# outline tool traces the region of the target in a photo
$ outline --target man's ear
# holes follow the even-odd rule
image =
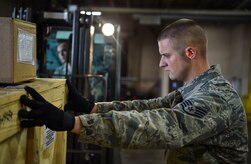
[[[192,47],[187,47],[185,50],[185,55],[190,59],[194,59],[196,55],[196,49]]]

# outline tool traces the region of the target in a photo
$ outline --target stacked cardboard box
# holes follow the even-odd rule
[[[14,84],[33,79],[36,77],[36,38],[37,40],[36,33],[36,25],[32,23],[16,19],[9,18],[5,17],[0,17],[0,26],[1,24],[0,33],[0,83]]]

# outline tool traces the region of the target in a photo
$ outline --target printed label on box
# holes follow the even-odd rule
[[[17,40],[18,38],[17,45],[17,62],[28,64],[32,64],[33,65],[35,64],[33,55],[34,53],[34,40],[35,42],[34,36],[35,38],[34,34],[28,32],[21,29],[18,29],[18,35]]]
[[[43,149],[45,150],[46,149],[55,141],[56,137],[56,132],[50,129],[45,126],[44,127],[44,140]]]

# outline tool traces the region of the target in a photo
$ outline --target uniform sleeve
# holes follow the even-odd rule
[[[165,107],[148,110],[144,110],[140,112],[136,110],[124,111],[115,111],[113,110],[106,113],[100,113],[80,116],[83,127],[79,136],[79,141],[85,142],[107,147],[136,148],[178,148],[194,142],[199,142],[220,132],[228,126],[230,113],[225,109],[231,109],[221,104],[226,104],[222,98],[216,96],[212,99],[212,95],[206,95],[197,95],[196,98],[189,98],[171,108]]]
[[[179,91],[173,91],[166,96],[148,100],[142,100],[124,101],[120,101],[104,102],[96,103],[96,104],[98,107],[98,112],[101,113],[105,113],[112,110],[118,111],[122,111],[135,110],[139,112],[146,110],[157,109],[162,107],[171,108],[175,106],[175,105],[183,100],[182,97],[182,96]]]

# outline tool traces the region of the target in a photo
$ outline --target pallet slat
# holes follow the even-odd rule
[[[0,152],[1,154],[0,163],[35,164],[42,164],[46,163],[55,164],[61,164],[66,162],[66,148],[67,132],[53,132],[49,131],[50,133],[55,135],[55,137],[51,144],[45,149],[45,126],[26,129],[27,128],[21,129],[19,126],[20,122],[17,113],[22,107],[19,101],[20,95],[26,94],[23,88],[26,85],[30,86],[36,89],[45,99],[53,104],[58,107],[62,109],[65,102],[65,79],[47,79],[39,78],[35,80],[36,81],[21,84],[17,86],[5,87],[0,87]]]

